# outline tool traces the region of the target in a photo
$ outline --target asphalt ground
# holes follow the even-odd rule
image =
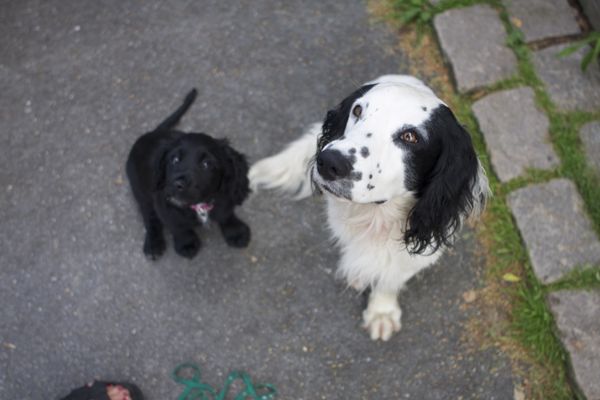
[[[215,226],[200,232],[205,246],[192,262],[175,255],[171,242],[165,256],[153,263],[142,256],[143,227],[123,172],[126,156],[136,137],[151,129],[172,111],[191,87],[199,87],[199,98],[182,121],[181,128],[226,137],[253,162],[278,150],[360,84],[381,74],[406,72],[407,59],[397,47],[398,33],[369,17],[366,3],[330,1],[124,1],[26,0],[0,3],[0,397],[4,399],[57,399],[94,378],[134,381],[150,399],[174,399],[183,388],[170,379],[171,370],[181,362],[194,362],[203,369],[202,380],[220,388],[229,370],[244,369],[257,381],[275,384],[282,399],[398,399],[513,398],[510,364],[494,350],[478,351],[465,344],[467,314],[461,294],[477,286],[481,263],[472,233],[468,230],[443,260],[410,282],[400,297],[403,313],[403,330],[387,343],[372,343],[360,326],[362,298],[334,279],[337,254],[326,231],[321,198],[292,202],[263,192],[253,196],[238,213],[252,228],[253,239],[244,251],[227,247]]]

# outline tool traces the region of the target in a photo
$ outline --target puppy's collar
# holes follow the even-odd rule
[[[195,211],[198,218],[202,223],[206,223],[208,220],[209,212],[213,209],[214,205],[213,203],[198,203],[190,206],[191,209]]]

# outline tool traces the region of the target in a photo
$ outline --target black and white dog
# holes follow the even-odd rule
[[[329,227],[342,249],[338,272],[350,286],[360,291],[371,289],[368,305],[363,314],[363,322],[373,340],[387,340],[400,329],[401,311],[397,299],[398,292],[411,277],[437,260],[452,241],[465,218],[479,214],[490,191],[485,173],[476,155],[469,135],[458,122],[451,111],[432,91],[416,78],[403,75],[386,75],[365,84],[346,98],[334,109],[328,112],[324,123],[311,126],[307,133],[278,154],[260,161],[251,167],[249,175],[252,188],[276,189],[302,198],[311,194],[313,185],[325,194]]]
[[[186,133],[173,129],[194,101],[197,94],[195,88],[187,96],[183,104],[153,131],[140,137],[132,147],[125,167],[134,196],[140,208],[146,230],[143,252],[154,260],[165,251],[163,225],[173,234],[175,251],[183,257],[193,258],[202,245],[194,229],[209,219],[217,222],[227,243],[235,247],[246,247],[250,239],[250,228],[235,216],[234,207],[241,205],[249,193],[247,173],[248,166],[244,156],[231,148],[225,139],[218,140],[201,133]]]

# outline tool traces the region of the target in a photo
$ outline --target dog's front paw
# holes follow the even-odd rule
[[[235,223],[223,224],[221,227],[222,233],[225,240],[228,245],[239,248],[247,247],[249,243],[251,235],[250,228],[243,222],[238,219]]]
[[[147,233],[144,241],[143,250],[144,253],[149,259],[154,260],[158,259],[165,251],[166,245],[164,238],[161,234],[155,234]]]
[[[183,257],[190,259],[196,256],[199,251],[201,247],[201,243],[198,237],[194,234],[191,233],[182,238],[175,238],[175,249],[178,254]]]
[[[401,310],[395,298],[392,300],[379,298],[374,300],[372,296],[367,307],[363,313],[363,327],[368,330],[372,340],[381,340],[386,341],[390,339],[393,333],[398,332],[401,328]]]

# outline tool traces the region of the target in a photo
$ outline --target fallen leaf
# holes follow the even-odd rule
[[[477,296],[477,294],[475,290],[471,290],[464,292],[462,295],[464,302],[469,303],[470,303],[476,300]]]
[[[515,387],[514,390],[514,400],[525,400],[525,395],[523,391],[519,388]]]
[[[523,24],[522,20],[516,17],[511,17],[511,22],[514,23],[512,24],[518,28],[521,28]]]
[[[502,278],[504,281],[511,282],[518,282],[522,279],[521,278],[511,273],[505,273]]]

